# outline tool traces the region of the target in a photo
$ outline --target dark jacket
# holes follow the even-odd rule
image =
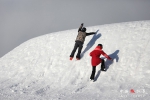
[[[97,32],[89,32],[91,33],[82,32],[82,29],[83,25],[81,25],[78,30],[78,34],[75,41],[77,42],[78,41],[82,42],[83,44],[87,35],[88,36],[96,33]]]

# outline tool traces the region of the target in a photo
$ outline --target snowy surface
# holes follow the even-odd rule
[[[74,29],[52,33],[34,38],[25,42],[1,58],[0,59],[0,100],[150,100],[150,59],[150,21],[138,21],[134,22],[120,23],[104,25],[87,27],[87,32],[95,32],[99,30],[97,34],[86,37],[83,49],[82,50],[82,59],[77,62],[75,58],[71,61],[69,60],[69,56],[73,48],[78,29]],[[89,54],[95,47],[99,43],[103,44],[103,50],[115,60],[112,62],[106,59],[105,59],[108,70],[105,72],[100,72],[100,65],[96,67],[96,73],[95,82],[91,82],[89,79],[92,69],[90,62],[91,58]]]

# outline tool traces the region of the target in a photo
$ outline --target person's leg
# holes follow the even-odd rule
[[[92,73],[90,79],[93,80],[94,80],[96,70],[96,66],[93,66],[92,69]]]
[[[83,43],[79,42],[78,45],[79,45],[78,52],[76,56],[76,58],[80,59],[80,55],[83,47]]]
[[[77,47],[78,49],[78,43],[76,42],[72,51],[70,57],[74,57],[74,52],[75,54]]]
[[[105,62],[103,58],[101,64],[101,69],[102,71],[106,71],[105,66]]]

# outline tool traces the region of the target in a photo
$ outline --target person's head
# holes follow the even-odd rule
[[[86,32],[86,28],[84,26],[81,30],[82,32]]]
[[[103,49],[103,45],[102,44],[98,44],[98,47],[99,45],[101,49]]]

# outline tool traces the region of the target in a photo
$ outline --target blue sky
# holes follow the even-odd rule
[[[146,20],[150,20],[150,0],[73,0],[62,0],[64,1],[58,0],[0,0],[0,49],[1,47],[0,53],[0,57],[4,56],[7,53],[22,43],[26,41],[35,37],[54,32],[72,29],[78,28],[81,23],[84,23],[85,27],[90,26],[109,24],[116,23],[134,21]]]

